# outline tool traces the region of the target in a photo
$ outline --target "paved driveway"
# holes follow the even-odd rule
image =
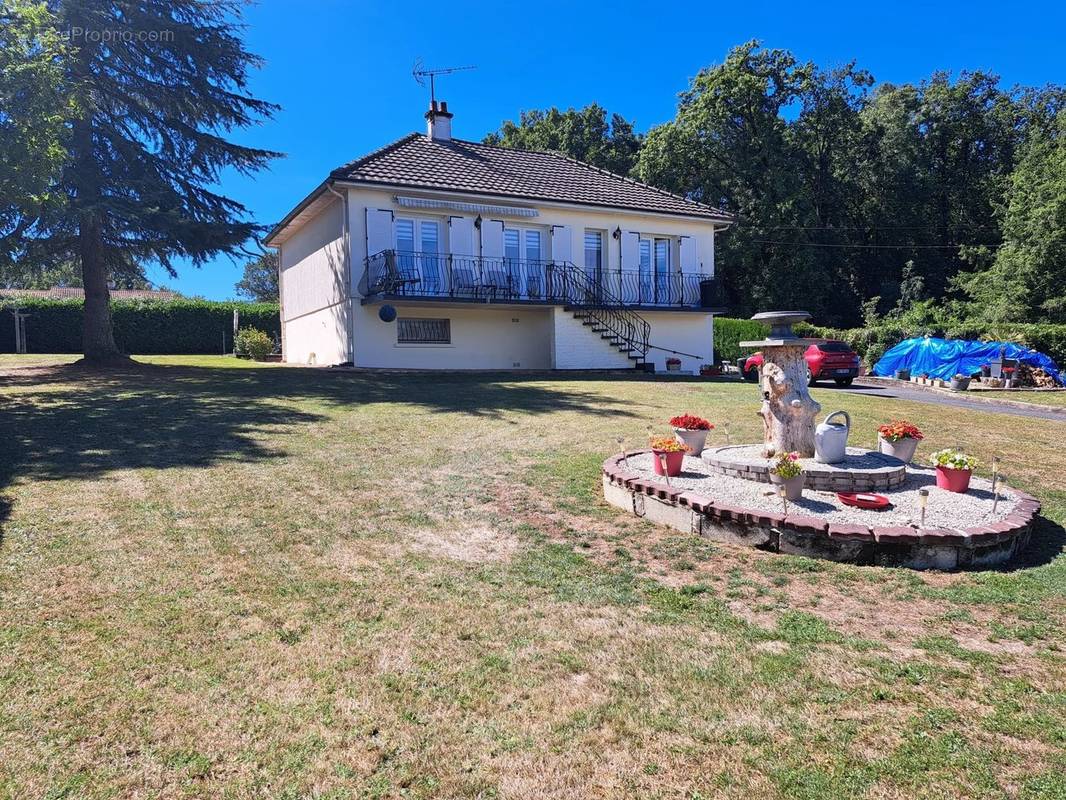
[[[881,384],[865,383],[860,378],[850,387],[837,387],[831,383],[818,383],[814,388],[852,393],[867,396],[881,397],[963,408],[971,410],[1061,421],[1066,423],[1066,414],[1035,405],[1030,408],[984,401],[970,401],[963,395],[950,395],[911,387],[905,384],[887,386]]]

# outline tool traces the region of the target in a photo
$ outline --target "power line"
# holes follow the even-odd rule
[[[937,245],[878,245],[856,244],[819,243],[809,242],[794,242],[770,240],[752,239],[751,242],[763,244],[802,247],[840,248],[861,249],[899,249],[904,250],[927,249],[957,249],[964,246],[959,244]],[[1002,246],[998,244],[984,244],[983,246],[990,247],[994,249]]]

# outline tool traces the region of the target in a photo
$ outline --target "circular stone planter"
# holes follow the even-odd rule
[[[845,522],[790,505],[788,515],[768,509],[764,503],[759,508],[745,507],[722,496],[715,497],[677,485],[691,472],[682,471],[682,478],[669,485],[649,471],[633,468],[648,451],[628,453],[629,467],[624,456],[611,456],[603,463],[602,482],[605,499],[616,507],[653,522],[727,543],[742,544],[771,551],[859,564],[945,570],[981,568],[1006,562],[1026,546],[1041,506],[1037,499],[1012,487],[1001,496],[1002,518],[983,524],[954,528],[861,522]],[[878,512],[864,512],[875,516],[860,519],[877,519]]]
[[[902,486],[907,477],[905,462],[886,454],[860,448],[847,447],[845,460],[834,464],[823,464],[811,458],[799,460],[806,477],[805,488],[817,491],[846,492],[887,490]],[[727,476],[766,483],[770,482],[769,469],[773,461],[760,456],[763,445],[733,445],[703,450],[702,460],[714,471]]]

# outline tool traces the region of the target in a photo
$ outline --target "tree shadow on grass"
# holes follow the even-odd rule
[[[134,364],[117,370],[101,371],[79,365],[33,368],[9,372],[0,379],[0,385],[16,389],[0,399],[0,439],[6,446],[0,465],[0,491],[18,477],[39,480],[90,478],[120,469],[147,468],[205,467],[228,461],[244,463],[281,457],[286,453],[275,444],[265,444],[264,433],[275,437],[297,427],[327,418],[313,408],[317,404],[348,406],[378,403],[397,403],[436,412],[498,418],[506,413],[544,414],[560,411],[635,416],[631,410],[615,406],[600,394],[545,385],[543,379],[508,374],[371,373],[270,367],[195,367]],[[0,521],[7,507],[0,501]]]

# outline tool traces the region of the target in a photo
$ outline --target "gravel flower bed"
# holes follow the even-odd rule
[[[840,502],[835,493],[805,490],[803,499],[789,502],[789,513],[802,513],[823,518],[830,522],[862,524],[870,526],[917,525],[920,519],[919,490],[926,487],[929,491],[925,527],[968,527],[986,524],[1003,519],[1011,512],[1018,498],[1002,490],[996,512],[992,513],[993,499],[990,481],[973,477],[967,494],[952,493],[935,487],[935,470],[908,465],[908,480],[898,489],[879,492],[889,499],[893,506],[883,511],[874,511],[847,506]],[[745,508],[781,512],[783,502],[767,484],[712,473],[701,459],[686,455],[681,476],[668,479],[671,487],[692,490],[715,500]],[[644,453],[628,458],[629,469],[650,480],[666,483],[665,477],[654,475],[651,453]]]

